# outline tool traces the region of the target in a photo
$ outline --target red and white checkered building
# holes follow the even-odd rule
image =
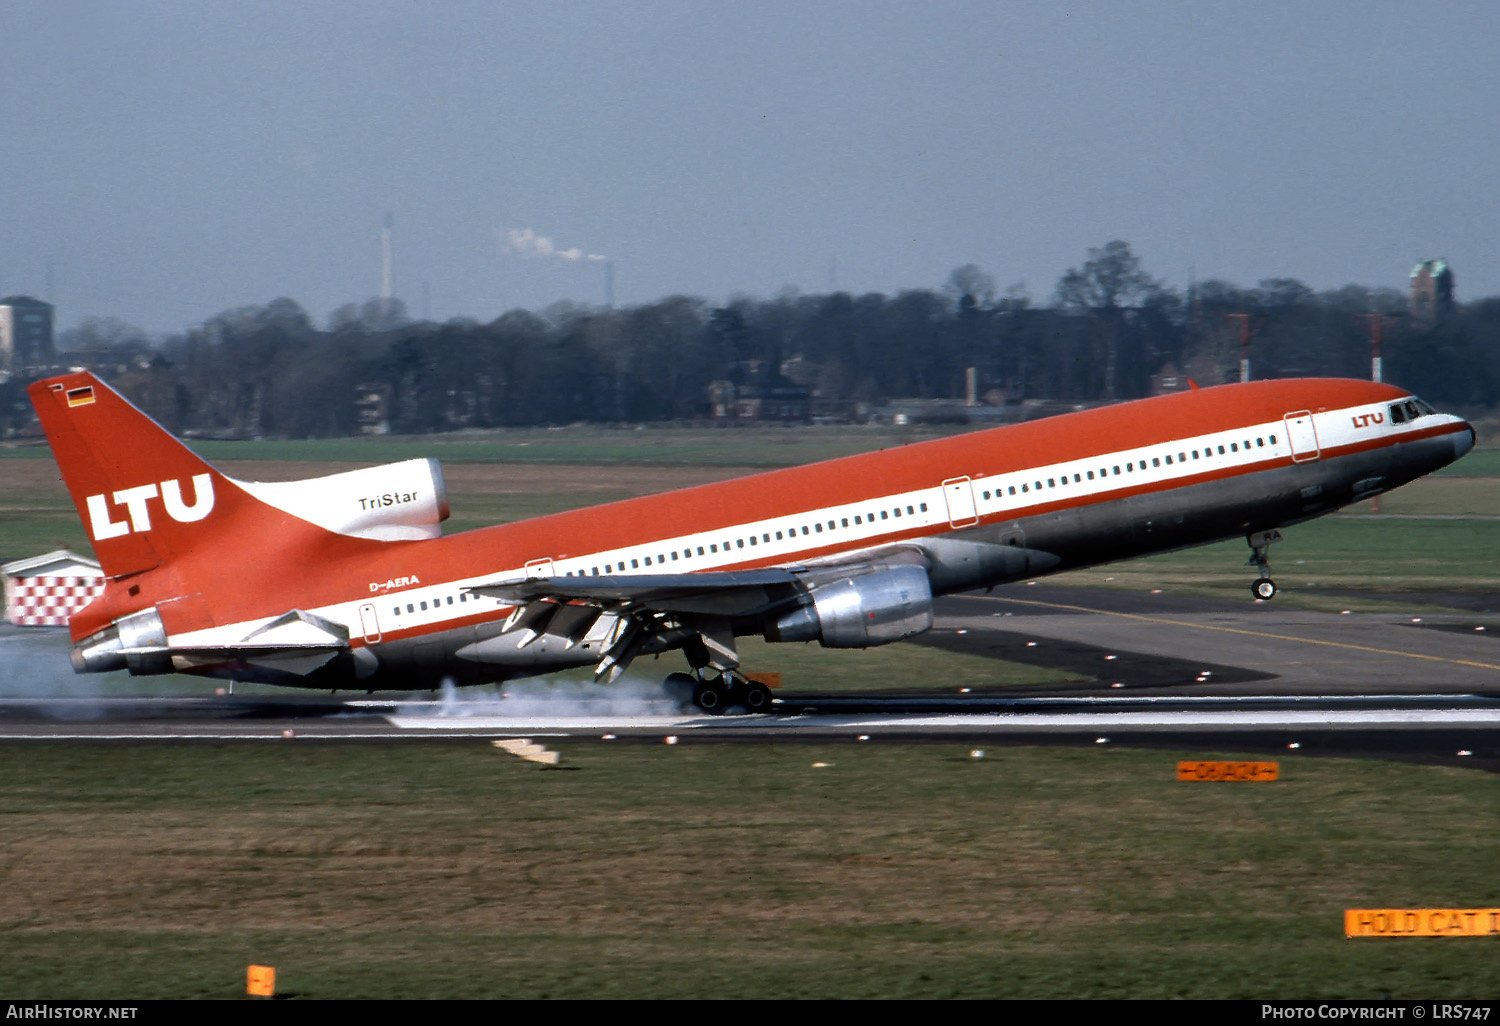
[[[103,591],[105,580],[98,562],[65,550],[59,550],[47,554],[6,564],[0,570],[4,577],[5,614],[7,622],[21,626],[65,626],[71,616],[88,604]]]

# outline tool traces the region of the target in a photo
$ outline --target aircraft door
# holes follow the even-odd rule
[[[1288,414],[1283,417],[1294,462],[1304,462],[1318,459],[1320,455],[1320,447],[1313,418],[1310,411],[1306,410]]]
[[[525,565],[525,574],[528,579],[545,578],[553,575],[553,560],[548,557],[529,561]]]
[[[979,519],[971,478],[963,477],[943,481],[944,494],[950,525],[955,528],[967,527],[978,523]]]
[[[367,644],[372,644],[380,642],[382,634],[379,624],[375,605],[371,603],[363,603],[359,609],[360,621],[364,639]]]

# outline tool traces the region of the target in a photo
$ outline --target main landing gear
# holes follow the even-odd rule
[[[1278,587],[1272,579],[1268,559],[1268,549],[1271,544],[1282,539],[1279,529],[1248,534],[1247,541],[1251,548],[1252,554],[1246,565],[1257,567],[1259,571],[1259,579],[1253,582],[1251,586],[1252,593],[1257,600],[1268,601],[1278,593]]]
[[[701,678],[688,673],[677,672],[667,676],[665,683],[668,692],[703,712],[712,715],[722,715],[732,707],[739,706],[751,713],[768,713],[772,706],[772,694],[766,685],[731,672]]]

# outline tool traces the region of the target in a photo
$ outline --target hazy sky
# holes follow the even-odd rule
[[[415,316],[492,318],[510,307],[604,301],[607,256],[622,306],[684,292],[718,301],[733,295],[939,287],[953,268],[969,262],[1046,302],[1061,274],[1111,238],[1129,241],[1149,272],[1182,289],[1191,274],[1251,286],[1264,277],[1298,277],[1318,290],[1351,283],[1402,288],[1416,260],[1441,256],[1453,263],[1459,300],[1500,294],[1500,5],[1492,2],[915,2],[634,2],[630,0],[273,2],[0,0],[0,294],[33,293],[55,301],[62,328],[89,316],[115,316],[154,331],[179,331],[227,308],[291,296],[321,322],[339,305],[379,294],[381,227],[393,215],[394,289]]]

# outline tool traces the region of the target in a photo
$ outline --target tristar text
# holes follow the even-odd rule
[[[388,493],[368,498],[360,498],[359,500],[361,510],[369,510],[416,501],[419,493],[413,492],[405,493]]]

